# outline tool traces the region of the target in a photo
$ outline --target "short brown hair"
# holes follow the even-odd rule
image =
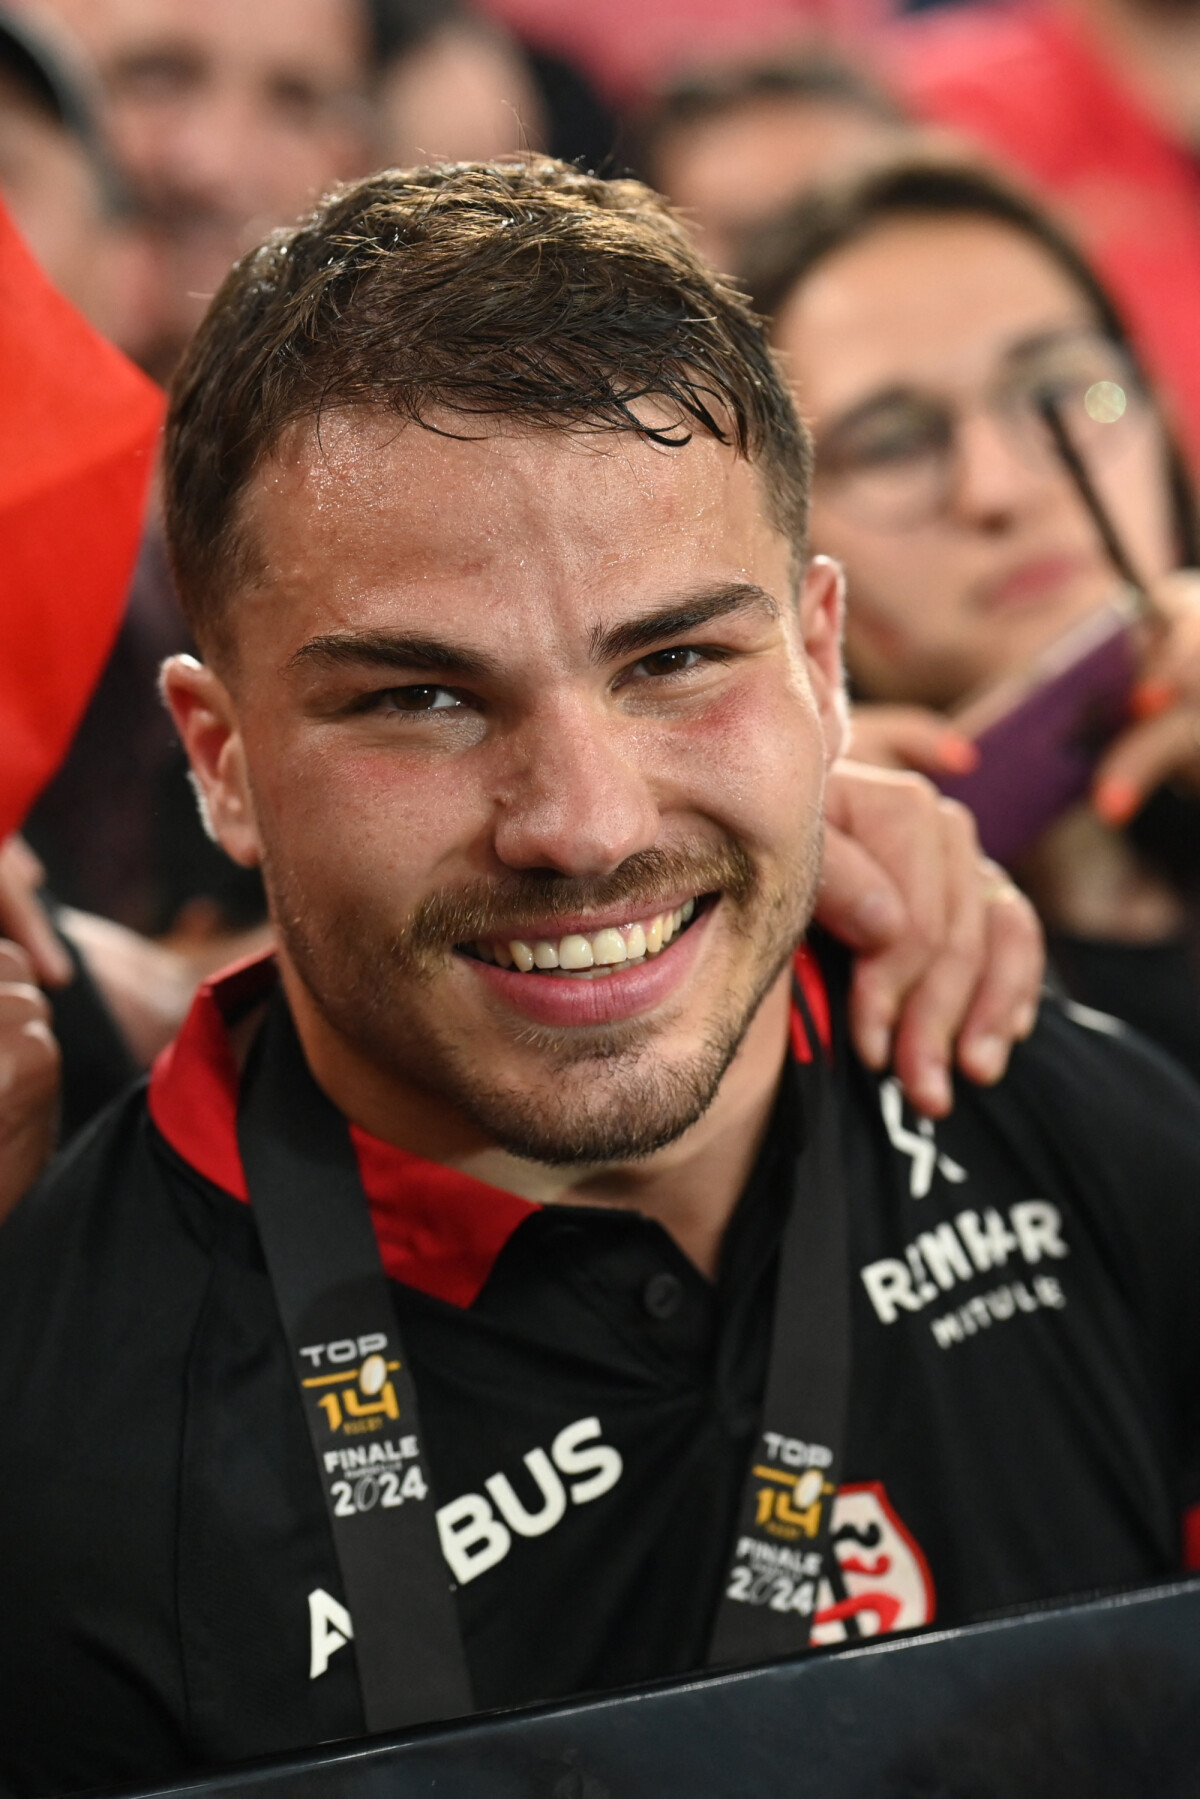
[[[251,476],[287,426],[331,407],[380,406],[428,429],[431,410],[449,409],[470,419],[507,418],[564,430],[630,430],[665,446],[684,446],[696,427],[762,465],[772,519],[800,551],[804,542],[809,474],[809,443],[759,321],[738,289],[702,262],[670,208],[638,182],[598,180],[545,157],[385,172],[337,191],[296,227],[277,233],[235,266],[220,289],[175,378],[167,426],[164,475],[167,533],[183,608],[200,645],[225,647],[228,590],[251,568],[251,549],[238,529],[237,502]],[[644,400],[667,401],[679,424],[653,426],[638,415]]]

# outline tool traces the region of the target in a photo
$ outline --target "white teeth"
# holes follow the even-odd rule
[[[564,970],[570,972],[612,968],[659,954],[695,915],[696,901],[692,898],[672,912],[619,927],[605,927],[590,936],[571,932],[556,942],[542,938],[534,941],[510,940],[507,944],[491,940],[479,942],[474,947],[480,959],[506,968],[514,967],[521,972]]]
[[[558,947],[558,965],[564,969],[577,971],[592,967],[596,960],[590,940],[582,935],[572,934],[563,938]]]
[[[612,965],[625,962],[629,954],[625,939],[618,928],[606,928],[595,934],[591,941],[592,954],[595,965]]]

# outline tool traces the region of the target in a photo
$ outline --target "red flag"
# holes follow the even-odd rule
[[[24,245],[0,203],[0,839],[16,827],[65,752],[116,635],[139,542],[163,407],[162,392],[92,328],[49,282]]]

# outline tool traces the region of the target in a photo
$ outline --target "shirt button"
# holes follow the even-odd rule
[[[684,1298],[683,1287],[679,1277],[669,1272],[664,1271],[652,1275],[646,1282],[642,1296],[644,1308],[650,1317],[658,1321],[666,1321],[674,1317],[679,1310]]]

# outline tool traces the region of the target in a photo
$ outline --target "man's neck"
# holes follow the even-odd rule
[[[787,1051],[791,975],[789,966],[767,994],[705,1115],[673,1143],[649,1157],[629,1163],[565,1167],[524,1160],[504,1150],[447,1102],[395,1079],[331,1033],[314,1010],[310,999],[283,961],[282,972],[305,1055],[319,1085],[350,1121],[379,1139],[537,1203],[575,1204],[633,1210],[658,1221],[702,1273],[714,1278],[724,1234],[752,1170],[767,1129]]]

